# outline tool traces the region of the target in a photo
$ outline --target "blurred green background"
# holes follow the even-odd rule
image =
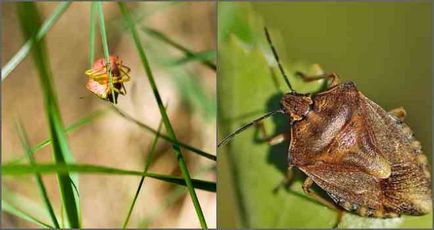
[[[309,71],[314,63],[319,64],[324,71],[337,73],[343,81],[350,80],[369,98],[387,110],[402,106],[407,110],[406,122],[413,130],[417,139],[421,141],[425,153],[431,161],[432,93],[432,6],[431,2],[412,2],[273,2],[269,3],[261,2],[250,3],[220,2],[218,6],[218,38],[219,46],[218,108],[219,140],[236,128],[266,112],[277,109],[281,95],[289,90],[282,82],[264,38],[263,29],[264,24],[270,29],[272,38],[296,90],[305,92],[317,89],[321,83],[303,84],[291,75],[296,70]],[[296,169],[296,180],[288,190],[271,191],[284,179],[288,142],[272,147],[257,141],[254,127],[234,139],[230,144],[219,150],[218,181],[218,227],[333,227],[337,214],[302,194],[301,184],[305,176]],[[378,228],[383,227],[432,227],[432,216],[395,218],[386,220],[363,218],[346,213],[338,227]],[[264,123],[271,134],[288,131],[287,118],[278,115]]]

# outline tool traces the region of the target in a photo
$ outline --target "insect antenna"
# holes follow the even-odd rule
[[[286,83],[291,91],[292,92],[294,91],[289,81],[287,76],[284,71],[280,61],[279,57],[275,48],[271,40],[271,38],[267,28],[265,26],[264,28],[265,34],[268,42],[272,51],[274,58],[275,58],[278,65],[280,71],[282,75],[283,76]]]
[[[275,111],[270,112],[248,123],[232,132],[231,134],[227,136],[222,140],[218,144],[218,148],[224,145],[228,142],[236,135],[240,133],[248,128],[253,125],[254,125],[276,113],[280,112],[284,112],[280,109]]]

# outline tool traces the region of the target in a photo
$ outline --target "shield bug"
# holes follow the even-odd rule
[[[415,138],[409,126],[404,123],[405,109],[399,108],[388,112],[360,92],[352,81],[340,82],[338,76],[334,73],[327,73],[316,76],[307,76],[302,73],[297,73],[301,78],[307,81],[325,79],[329,83],[326,89],[320,92],[312,94],[302,94],[294,91],[282,67],[267,30],[265,29],[266,37],[278,65],[280,72],[291,92],[284,95],[281,99],[279,109],[268,113],[239,128],[223,139],[218,145],[218,148],[230,141],[233,137],[249,127],[258,124],[263,120],[277,113],[282,113],[288,116],[291,129],[289,134],[270,139],[270,143],[279,140],[289,139],[288,160],[288,169],[295,167],[302,171],[307,177],[303,185],[303,191],[325,205],[341,210],[339,207],[362,216],[387,218],[399,216],[403,214],[412,215],[424,215],[432,210],[431,185],[431,178],[427,158],[422,152],[421,145]],[[329,201],[311,190],[313,184],[317,185],[327,193],[334,202]]]
[[[96,60],[93,65],[92,69],[87,70],[85,73],[89,78],[86,86],[88,90],[95,94],[102,99],[115,103],[113,100],[113,96],[116,102],[119,94],[125,95],[126,91],[124,83],[130,80],[129,71],[130,73],[130,68],[124,65],[119,57],[111,55],[109,58],[109,63],[103,58]],[[113,88],[110,87],[109,80],[109,69],[112,74]],[[112,91],[115,95],[112,96]]]

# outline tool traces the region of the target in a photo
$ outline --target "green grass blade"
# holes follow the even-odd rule
[[[14,207],[16,207],[20,210],[24,212],[29,214],[39,220],[45,223],[49,223],[49,218],[46,214],[45,206],[26,196],[15,191],[12,191],[6,187],[7,181],[13,181],[20,178],[14,177],[7,177],[9,178],[4,178],[3,182],[2,191],[2,199],[4,200]],[[56,216],[60,216],[57,213]]]
[[[160,111],[164,124],[169,136],[174,140],[173,146],[178,163],[186,183],[198,218],[202,228],[207,228],[207,225],[195,191],[192,184],[189,171],[187,167],[175,134],[163,104],[159,93],[147,58],[144,50],[141,44],[139,37],[129,13],[125,6],[125,4],[121,2],[118,2],[121,11],[128,26],[130,30],[137,49],[140,57],[143,63],[146,73],[147,77],[152,89]]]
[[[146,173],[139,171],[130,170],[126,170],[102,166],[91,165],[85,164],[37,164],[33,165],[23,164],[18,164],[16,165],[2,165],[2,172],[3,176],[13,176],[33,174],[37,173],[44,174],[57,173],[61,174],[65,174],[73,172],[91,174],[102,174],[121,175],[140,176],[144,176],[167,182],[172,183],[179,185],[188,186],[183,178],[174,176],[158,174],[154,173]],[[216,192],[216,183],[212,182],[195,179],[193,179],[191,185],[195,188],[211,192]]]
[[[216,58],[216,54],[215,50],[206,50],[208,51],[203,51],[194,53],[194,55],[188,56],[186,56],[177,60],[173,62],[173,65],[181,65],[186,64],[190,62],[195,61],[205,62],[213,60]]]
[[[185,58],[186,58],[190,60],[199,60],[202,64],[215,71],[217,68],[215,64],[210,60],[202,57],[197,57],[200,56],[200,52],[194,52],[182,45],[169,38],[169,37],[162,33],[157,30],[148,27],[142,26],[141,29],[144,32],[153,36],[171,46],[184,53]]]
[[[133,210],[142,186],[144,182],[145,176],[142,176],[140,181],[133,199],[126,217],[122,227],[124,229],[127,227],[129,220]],[[148,154],[147,153],[147,158],[145,164],[144,173],[147,173],[150,166],[152,162],[155,152],[159,137],[160,136],[156,135],[152,143],[151,148]],[[161,131],[162,125],[162,121],[160,121],[158,128],[158,133],[162,132]]]
[[[1,73],[2,79],[1,77],[2,82],[18,65],[29,53],[34,42],[33,40],[29,39],[25,43],[20,49],[2,69]],[[40,41],[57,21],[63,13],[64,13],[71,3],[72,2],[61,2],[56,8],[53,13],[42,25],[36,35],[36,41]]]
[[[35,4],[31,2],[21,2],[16,4],[21,26],[26,38],[30,38],[34,43],[32,52],[33,56],[33,60],[39,74],[39,77],[43,92],[44,103],[50,130],[50,134],[53,141],[53,154],[56,162],[61,164],[69,161],[73,161],[72,153],[70,152],[63,126],[63,125],[52,80],[52,74],[49,66],[49,62],[45,44],[42,39],[38,41],[36,39],[36,28],[39,28],[40,22],[40,17]],[[75,184],[78,184],[78,178],[74,177],[69,177],[75,175],[58,174],[58,180],[63,204],[64,204],[70,227],[75,228],[80,228],[79,211],[79,202],[72,188],[71,179],[73,180]]]
[[[102,109],[92,113],[91,114],[80,119],[69,126],[65,129],[65,133],[69,134],[71,132],[93,121],[103,115],[107,114],[108,111],[111,111],[106,109]],[[33,155],[38,151],[51,144],[52,140],[48,138],[37,144],[31,149],[32,151],[32,155]],[[15,164],[19,163],[24,160],[27,157],[24,155],[8,162],[2,164]]]
[[[35,175],[39,190],[42,197],[47,210],[51,219],[53,223],[56,228],[60,228],[60,227],[55,214],[51,203],[48,196],[47,191],[43,182],[42,178],[40,174],[36,173]],[[16,121],[16,129],[22,145],[26,152],[29,159],[31,165],[33,165],[36,163],[35,160],[32,155],[32,151],[29,142],[27,135],[21,123],[21,122]]]
[[[176,188],[166,195],[164,201],[157,208],[152,210],[152,213],[151,213],[145,217],[145,219],[140,221],[138,228],[144,229],[148,229],[151,224],[159,217],[160,217],[164,210],[171,206],[186,194],[186,193],[185,189],[184,189],[180,187]]]
[[[182,187],[177,187],[165,196],[165,198],[162,204],[160,205],[155,209],[154,209],[146,216],[144,220],[140,221],[138,228],[148,229],[151,224],[159,217],[160,217],[162,212],[166,209],[173,206],[174,203],[184,196],[186,192],[185,189],[181,188]],[[203,167],[199,168],[196,172],[191,173],[196,176],[200,176],[204,173],[208,171],[213,169],[209,167]]]
[[[97,4],[94,2],[91,3],[90,18],[90,23],[89,42],[89,64],[90,68],[92,68],[94,60],[95,54],[95,42],[96,26],[96,22],[95,18],[97,9]]]
[[[1,204],[2,202],[2,211],[3,211],[18,217],[22,219],[38,225],[45,228],[49,228],[53,229],[54,227],[46,223],[19,209],[6,201],[2,199]]]
[[[113,87],[113,83],[112,74],[109,56],[110,56],[108,47],[107,36],[105,27],[104,16],[103,10],[101,2],[96,2],[99,15],[99,24],[101,35],[103,48],[104,56],[105,59],[107,64],[109,75],[109,85],[111,89],[111,94],[113,103],[116,104],[116,98],[114,94]]]
[[[180,68],[167,68],[168,73],[171,75],[176,75],[176,78],[173,78],[175,87],[176,87],[181,97],[180,97],[183,104],[192,107],[193,112],[198,112],[203,118],[205,122],[215,122],[217,113],[217,99],[213,96],[209,95],[206,90],[202,85],[199,80],[200,76],[195,76],[187,71],[183,71],[184,67]]]
[[[155,130],[153,129],[149,126],[135,119],[128,114],[117,108],[117,107],[113,106],[112,108],[119,114],[126,119],[132,122],[133,122],[142,128],[160,137],[169,142],[178,144],[182,147],[199,155],[207,158],[211,160],[216,161],[217,160],[216,156],[198,149],[187,144],[181,142],[177,142],[172,138],[163,134],[159,133]]]

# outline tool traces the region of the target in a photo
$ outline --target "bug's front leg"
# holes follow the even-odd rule
[[[308,82],[322,79],[331,80],[331,82],[328,88],[338,85],[341,82],[336,74],[337,73],[326,73],[318,75],[310,76],[307,75],[302,72],[296,72],[295,74],[301,77],[304,81]]]
[[[288,133],[283,133],[273,136],[269,135],[266,130],[264,124],[261,122],[256,125],[258,129],[261,134],[260,141],[262,141],[266,142],[270,145],[276,145],[285,141],[289,141],[290,137],[290,134]]]
[[[100,69],[96,70],[90,69],[85,72],[86,76],[87,74],[89,78],[96,80],[104,79],[107,78],[107,74],[105,70],[104,69]]]
[[[266,141],[270,146],[276,145],[285,141],[289,141],[290,137],[290,133],[282,133],[275,136],[268,135],[263,122],[261,122],[257,124],[257,127],[262,136],[260,141]],[[293,165],[289,165],[286,172],[285,177],[273,190],[273,193],[277,193],[279,189],[283,187],[287,189],[291,183],[294,177],[293,171],[292,169]]]

